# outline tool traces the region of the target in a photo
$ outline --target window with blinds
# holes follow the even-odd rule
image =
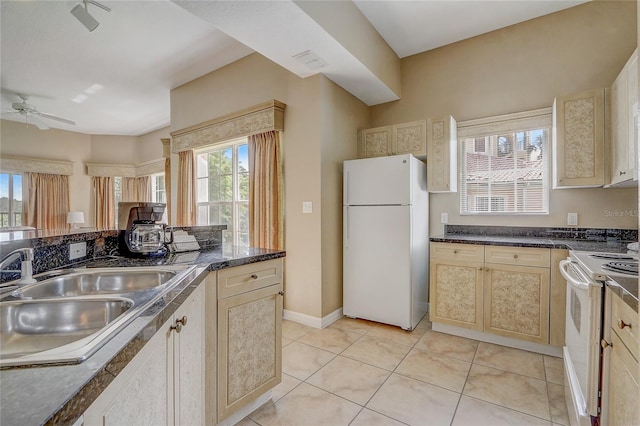
[[[548,214],[549,184],[549,143],[552,121],[551,108],[527,112],[461,122],[457,125],[461,156],[460,191],[460,214]]]

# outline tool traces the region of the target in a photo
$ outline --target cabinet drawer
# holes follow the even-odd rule
[[[218,300],[235,295],[258,289],[282,282],[282,259],[274,259],[267,261],[260,262],[219,270],[218,273],[217,283],[218,289]]]
[[[550,249],[540,248],[504,247],[506,246],[485,246],[485,262],[503,264],[524,266],[545,267],[550,267]]]
[[[607,295],[611,295],[612,299],[611,308],[611,327],[633,354],[640,354],[640,326],[638,314],[619,297],[611,292],[607,292]]]
[[[484,246],[481,245],[450,243],[430,243],[430,256],[435,259],[441,259],[454,261],[463,261],[484,262]]]

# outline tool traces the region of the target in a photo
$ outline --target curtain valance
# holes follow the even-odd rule
[[[87,174],[90,176],[116,177],[114,176],[125,177],[135,177],[146,176],[157,173],[161,173],[165,171],[165,158],[160,159],[147,162],[136,165],[126,164],[108,164],[86,163],[85,164],[87,168]]]
[[[276,100],[268,102],[234,113],[179,130],[171,133],[172,139],[172,152],[177,153],[182,151],[191,150],[236,138],[264,133],[270,131],[284,131],[284,114],[285,104]]]
[[[0,169],[4,172],[29,173],[40,173],[62,175],[73,175],[73,162],[24,157],[2,156],[0,159]]]

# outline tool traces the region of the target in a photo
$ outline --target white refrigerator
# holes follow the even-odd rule
[[[428,201],[426,164],[411,155],[398,155],[394,156],[344,161],[343,181],[343,314],[349,317],[365,319],[397,326],[407,330],[413,330],[427,310],[428,280]]]

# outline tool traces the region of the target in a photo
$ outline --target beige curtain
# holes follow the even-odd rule
[[[28,194],[23,198],[25,202],[24,211],[25,221],[25,225],[41,229],[64,229],[67,227],[66,218],[69,211],[69,178],[65,175],[34,173],[24,173],[24,180],[26,181]]]
[[[92,185],[94,189],[94,198],[95,226],[99,229],[115,229],[115,213],[116,209],[115,202],[113,177],[98,177],[94,176],[92,179]]]
[[[177,226],[188,226],[196,224],[196,189],[195,160],[193,150],[183,151],[178,153],[178,172],[177,211]]]
[[[255,247],[273,249],[282,249],[284,236],[283,228],[283,209],[282,190],[283,184],[279,135],[277,131],[270,131],[265,133],[251,136],[249,138],[249,230],[250,246]]]
[[[151,181],[149,176],[135,177],[137,178],[123,177],[122,180],[122,201],[132,201],[149,202],[152,200],[151,187]]]

